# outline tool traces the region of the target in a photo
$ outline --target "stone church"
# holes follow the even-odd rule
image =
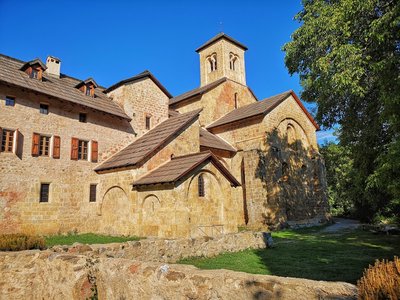
[[[118,235],[177,237],[213,236],[238,231],[238,227],[247,225],[252,228],[278,228],[286,225],[319,223],[327,220],[329,209],[326,197],[326,184],[323,161],[319,154],[315,133],[319,127],[293,91],[287,91],[260,101],[246,84],[245,54],[246,46],[222,32],[196,49],[200,59],[200,86],[181,95],[172,96],[150,71],[146,71],[108,87],[102,87],[92,78],[81,80],[61,73],[61,59],[49,56],[44,64],[39,58],[28,62],[0,54],[0,131],[1,141],[0,164],[0,233],[23,233],[52,234],[73,232],[91,232]]]

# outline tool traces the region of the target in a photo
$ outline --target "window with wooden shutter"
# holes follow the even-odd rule
[[[32,140],[32,156],[39,156],[40,140],[40,135],[36,133],[33,133]]]
[[[92,141],[91,144],[91,161],[93,162],[97,162],[98,160],[98,142],[96,141]]]
[[[55,159],[59,159],[60,157],[60,137],[58,136],[54,136],[53,139],[53,158]]]
[[[75,138],[72,138],[71,143],[71,160],[78,160],[78,151],[79,143],[79,139]]]
[[[17,155],[19,149],[18,148],[19,140],[19,136],[20,134],[18,129],[14,131],[13,141],[12,152]]]

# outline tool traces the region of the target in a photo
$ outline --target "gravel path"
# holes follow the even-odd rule
[[[321,232],[336,232],[348,229],[357,229],[360,225],[359,221],[355,220],[339,218],[334,218],[334,221],[335,223],[323,229]]]

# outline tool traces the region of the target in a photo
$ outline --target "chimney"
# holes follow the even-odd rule
[[[53,56],[48,56],[46,62],[46,68],[47,66],[46,73],[48,74],[59,78],[60,76],[60,74],[61,60]]]

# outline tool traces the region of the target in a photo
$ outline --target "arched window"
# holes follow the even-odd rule
[[[203,174],[200,174],[198,177],[198,195],[199,197],[203,197],[205,196],[205,192],[204,179]]]
[[[287,127],[287,142],[290,148],[294,149],[292,150],[297,150],[296,139],[296,134],[295,129],[292,124],[288,124]]]
[[[238,56],[233,53],[230,53],[229,56],[230,69],[234,71],[235,69],[236,71],[236,65],[238,60]]]
[[[215,53],[211,54],[211,55],[207,57],[208,67],[209,72],[213,72],[213,71],[217,70],[217,57],[216,53]]]

